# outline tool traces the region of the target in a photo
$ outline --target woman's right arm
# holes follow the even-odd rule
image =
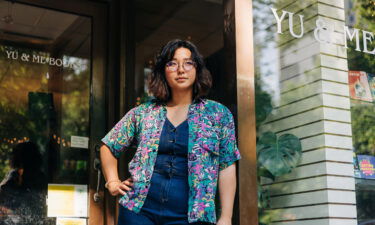
[[[124,196],[125,192],[130,190],[133,184],[131,178],[126,179],[128,180],[122,181],[119,179],[117,166],[118,164],[117,157],[116,159],[110,150],[106,145],[102,145],[100,149],[100,155],[103,173],[106,180],[107,181],[105,186],[107,188],[111,195],[116,196],[120,194]]]
[[[131,178],[121,182],[118,175],[118,169],[117,167],[118,163],[117,159],[131,144],[137,133],[136,126],[137,121],[136,118],[136,108],[131,109],[109,132],[102,140],[104,144],[100,149],[100,155],[103,173],[105,178],[107,182],[105,186],[109,191],[111,195],[115,196],[120,194],[124,195],[126,191],[129,191],[133,185]]]

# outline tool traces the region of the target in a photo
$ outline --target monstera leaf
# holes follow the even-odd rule
[[[259,90],[256,90],[256,99],[255,103],[256,117],[256,126],[259,127],[262,123],[268,116],[271,112],[272,112],[273,108],[271,101],[271,96],[267,92]]]
[[[302,154],[301,148],[301,144],[299,138],[291,134],[284,134],[279,137],[277,137],[275,133],[269,132],[265,132],[259,139],[257,145],[258,163],[260,168],[264,168],[268,170],[274,177],[289,173],[292,169],[297,166]]]

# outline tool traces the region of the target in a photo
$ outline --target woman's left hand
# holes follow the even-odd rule
[[[220,218],[216,224],[217,225],[232,225],[232,223],[231,218],[224,217],[220,217]]]

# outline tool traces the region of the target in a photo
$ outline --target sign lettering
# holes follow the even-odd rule
[[[375,48],[371,50],[367,49],[375,39],[374,33],[364,30],[360,30],[356,28],[352,29],[345,25],[343,26],[344,32],[344,36],[345,48],[348,48],[348,41],[355,41],[356,46],[355,51],[361,51],[359,32],[362,32],[362,44],[363,50],[362,52],[375,55]],[[284,10],[283,9],[280,17],[276,9],[270,8],[275,18],[277,26],[277,34],[283,34],[282,29],[282,23],[288,14],[289,23],[288,24],[289,28],[289,32],[293,37],[298,38],[302,38],[304,34],[303,15],[298,14],[300,22],[300,34],[296,34],[293,29],[294,24],[293,23],[293,19],[294,13],[289,12]],[[314,30],[314,36],[317,41],[321,43],[333,43],[332,39],[334,31],[334,27],[333,24],[329,24],[325,22],[325,21],[321,19],[316,19],[316,27]]]

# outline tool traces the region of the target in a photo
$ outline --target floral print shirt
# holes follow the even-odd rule
[[[188,178],[189,188],[188,219],[190,223],[200,221],[216,223],[215,204],[215,197],[218,181],[219,171],[224,169],[240,159],[240,154],[236,144],[235,131],[235,127],[232,114],[225,106],[215,101],[204,99],[200,99],[190,104],[188,112],[189,138],[188,145]],[[154,167],[157,156],[160,136],[164,123],[166,119],[167,111],[164,104],[157,103],[156,101],[150,101],[130,110],[112,129],[101,141],[108,146],[114,156],[118,158],[127,148],[134,144],[137,146],[136,152],[129,164],[129,171],[134,183],[133,188],[129,191],[119,200],[120,204],[132,211],[136,212],[140,211],[147,196]]]

